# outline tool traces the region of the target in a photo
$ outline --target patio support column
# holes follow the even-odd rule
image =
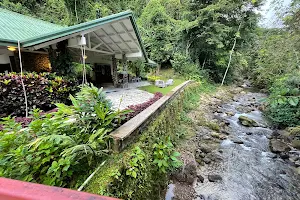
[[[123,54],[122,57],[123,70],[125,73],[123,75],[123,83],[125,87],[128,87],[128,69],[127,62],[127,58],[125,54]]]
[[[112,58],[112,75],[114,87],[117,87],[118,85],[118,81],[117,66],[117,61],[115,55],[113,55]]]

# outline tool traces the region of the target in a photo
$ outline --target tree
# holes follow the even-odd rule
[[[161,64],[169,60],[172,56],[174,48],[174,45],[176,45],[175,26],[171,19],[166,12],[166,10],[162,4],[160,0],[150,0],[146,7],[144,8],[143,12],[138,20],[139,27],[145,44],[145,47],[151,59]]]
[[[189,22],[183,32],[183,41],[186,47],[186,51],[190,54],[193,60],[204,69],[208,70],[214,81],[221,81],[227,65],[229,57],[229,53],[233,45],[235,36],[239,26],[242,23],[240,30],[240,38],[242,39],[237,40],[236,49],[238,50],[251,38],[251,34],[256,28],[258,16],[255,14],[254,9],[260,5],[262,1],[242,0],[244,1],[226,0],[210,1],[198,0],[189,4],[190,13],[188,17]]]

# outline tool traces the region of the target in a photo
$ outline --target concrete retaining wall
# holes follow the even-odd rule
[[[122,150],[130,144],[134,142],[136,137],[137,136],[138,136],[147,125],[155,119],[155,116],[159,115],[160,113],[167,104],[179,94],[183,91],[185,87],[189,85],[193,81],[187,81],[172,89],[168,94],[164,96],[146,109],[130,120],[114,131],[110,134],[112,136],[113,140],[113,150],[118,152]]]

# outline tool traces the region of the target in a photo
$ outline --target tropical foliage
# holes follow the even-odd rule
[[[82,179],[86,178],[90,170],[109,153],[109,138],[108,134],[112,129],[118,125],[128,111],[115,111],[111,109],[111,103],[106,99],[102,90],[92,86],[82,86],[81,90],[74,97],[70,95],[72,106],[69,106],[62,103],[57,103],[57,111],[43,115],[40,114],[40,110],[36,109],[32,112],[32,120],[24,130],[19,122],[17,124],[13,118],[7,117],[2,119],[3,128],[0,132],[0,153],[0,176],[50,185],[74,187],[78,185]]]
[[[52,103],[62,102],[60,103],[70,104],[70,101],[68,99],[69,94],[74,94],[77,89],[77,80],[58,76],[52,73],[27,73],[22,76],[25,86],[26,84],[26,91],[28,102],[29,110],[32,110],[36,108],[46,111],[53,109],[56,106]],[[18,73],[11,73],[7,74],[0,74],[0,106],[1,114],[6,116],[11,114],[13,115],[20,116],[25,115],[25,107],[23,89],[21,83],[21,75]]]
[[[119,0],[115,1],[109,0],[102,1],[94,0],[61,0],[25,1],[5,0],[0,2],[0,6],[8,9],[56,23],[68,25],[72,25],[126,10],[130,9],[134,12],[148,56],[159,64],[160,67],[173,67],[178,73],[183,74],[194,79],[199,77],[199,74],[205,75],[209,75],[213,80],[218,82],[222,80],[229,58],[229,54],[233,45],[235,37],[237,37],[237,42],[228,76],[228,82],[234,80],[235,71],[240,72],[241,65],[247,65],[243,56],[245,53],[244,49],[248,47],[255,35],[254,32],[257,26],[258,16],[255,11],[261,4],[263,0],[243,0],[239,1],[231,0],[201,1],[171,0]],[[57,66],[59,75],[66,75],[72,73],[69,60],[63,57],[58,56],[53,66]],[[182,58],[186,61],[180,67],[177,62],[182,62]],[[134,70],[138,75],[140,70]],[[239,58],[243,58],[241,63]]]
[[[258,30],[257,39],[255,43],[250,51],[252,55],[249,61],[253,67],[249,73],[252,78],[254,85],[260,88],[266,89],[270,94],[265,112],[266,116],[276,125],[282,127],[299,125],[300,114],[299,103],[299,71],[300,63],[299,59],[300,55],[299,15],[300,11],[300,1],[294,0],[289,8],[283,12],[283,16],[281,18],[285,26],[281,26],[280,28],[276,28],[263,30],[263,29]],[[281,5],[279,1],[275,1],[276,5]],[[278,10],[282,12],[282,7]]]

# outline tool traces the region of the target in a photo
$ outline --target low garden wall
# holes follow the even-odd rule
[[[114,141],[114,148],[115,152],[107,159],[105,163],[86,186],[85,191],[101,195],[117,197],[123,199],[158,199],[165,195],[160,193],[166,186],[168,178],[168,173],[176,168],[178,163],[172,161],[176,161],[177,152],[174,152],[176,143],[181,140],[183,130],[180,127],[184,113],[185,105],[189,100],[191,96],[199,92],[200,87],[198,83],[188,81],[175,88],[167,95],[163,97],[148,108],[110,134]]]
[[[176,98],[178,94],[184,90],[188,85],[192,83],[192,81],[187,81],[183,83],[174,88],[166,95],[161,98],[153,104],[133,118],[114,131],[110,134],[112,136],[114,145],[113,147],[114,151],[121,151],[131,143],[133,142],[136,136],[143,132],[143,131],[150,122],[154,120],[165,107],[165,106],[175,98]]]

